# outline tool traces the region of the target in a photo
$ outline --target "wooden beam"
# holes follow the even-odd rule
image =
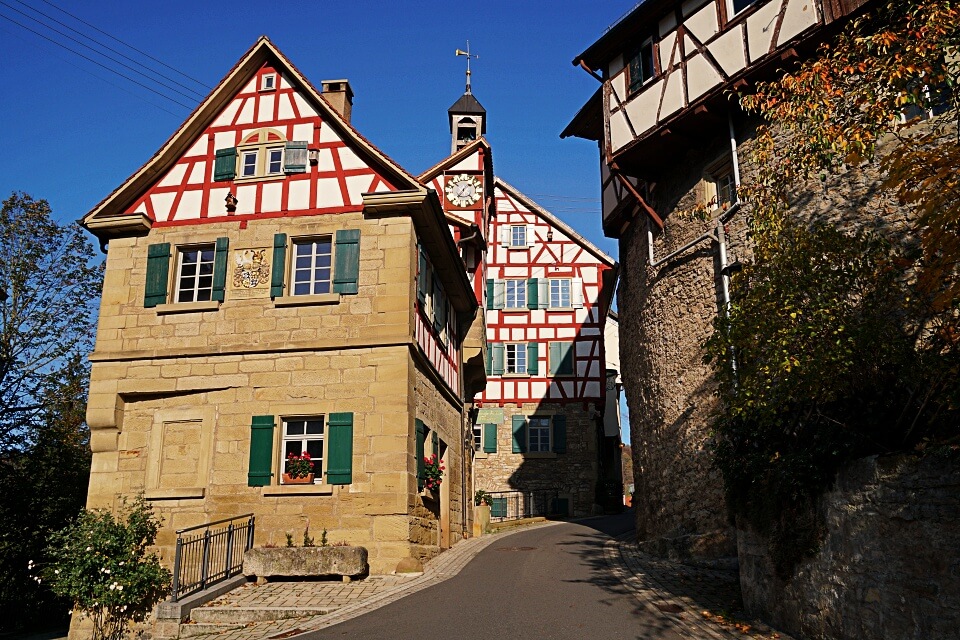
[[[663,221],[658,215],[649,205],[628,179],[618,172],[616,174],[621,182],[636,199],[639,204],[646,214],[657,224],[660,229],[663,229],[664,225]]]

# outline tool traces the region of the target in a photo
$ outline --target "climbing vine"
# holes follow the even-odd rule
[[[740,97],[743,108],[762,117],[750,160],[752,171],[738,192],[748,209],[755,255],[734,280],[734,298],[728,315],[718,318],[706,351],[717,376],[723,409],[716,417],[716,462],[723,473],[732,513],[770,535],[778,571],[787,576],[798,559],[815,548],[819,525],[809,515],[816,499],[844,464],[857,456],[935,446],[949,450],[958,446],[960,289],[960,153],[957,136],[960,9],[948,1],[895,0],[853,21],[833,43],[823,45],[818,54],[775,82],[757,84],[754,93]],[[885,203],[888,211],[856,210],[854,224],[841,224],[839,212],[820,220],[804,209],[799,196],[847,185],[865,173],[883,176],[872,203]],[[906,213],[901,224],[889,223],[898,212]]]

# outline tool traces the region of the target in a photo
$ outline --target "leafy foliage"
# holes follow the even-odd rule
[[[37,583],[28,569],[29,562],[40,558],[51,534],[67,525],[85,502],[90,470],[90,454],[85,417],[88,370],[87,363],[78,356],[70,361],[64,371],[65,379],[51,386],[45,395],[47,403],[38,422],[37,432],[28,439],[33,443],[23,450],[10,452],[0,460],[0,561],[0,574],[5,577],[0,583],[0,628],[11,630],[65,626],[68,620],[69,602],[53,594],[46,582]]]
[[[719,318],[706,348],[720,384],[724,408],[717,418],[717,463],[723,474],[732,511],[771,535],[780,574],[788,575],[795,560],[814,548],[818,524],[809,518],[811,506],[846,461],[865,454],[912,449],[931,441],[956,446],[960,413],[958,326],[960,318],[960,147],[957,140],[960,10],[950,1],[896,0],[854,20],[837,40],[779,81],[759,84],[755,94],[741,98],[744,107],[763,116],[768,124],[759,127],[752,161],[756,172],[739,190],[749,207],[755,257],[734,280],[734,297],[728,316]],[[864,169],[883,175],[882,193],[906,212],[905,228],[878,224],[872,233],[831,220],[810,220],[799,213],[797,196],[819,182],[825,187],[852,179]],[[906,116],[934,112],[935,118],[918,122]],[[860,222],[871,212],[857,211]]]
[[[44,417],[45,391],[66,377],[66,371],[74,357],[87,355],[92,348],[95,325],[95,304],[102,279],[102,265],[93,265],[94,249],[77,224],[61,225],[54,220],[48,203],[23,193],[13,193],[0,207],[0,454],[27,446]]]
[[[160,524],[143,498],[139,497],[133,503],[123,505],[122,520],[105,510],[83,511],[74,523],[51,537],[47,553],[51,561],[44,573],[55,593],[70,600],[74,607],[92,620],[94,627],[94,640],[118,640],[127,634],[130,623],[144,620],[154,605],[166,595],[171,577],[170,572],[161,566],[156,554],[146,552],[147,548],[154,543]]]

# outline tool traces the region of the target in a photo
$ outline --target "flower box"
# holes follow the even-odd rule
[[[288,473],[282,473],[282,484],[289,485],[309,484],[313,484],[315,479],[315,473],[310,473],[304,477],[295,477]]]
[[[248,576],[256,576],[261,582],[271,578],[340,576],[350,578],[366,575],[369,570],[367,549],[359,546],[324,546],[320,547],[295,547],[253,548],[244,553],[243,573]]]

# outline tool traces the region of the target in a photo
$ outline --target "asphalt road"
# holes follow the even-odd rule
[[[364,615],[320,631],[303,638],[447,640],[534,639],[618,639],[669,640],[680,639],[666,619],[640,607],[634,596],[611,574],[603,553],[604,543],[611,537],[632,529],[634,515],[630,513],[534,529],[507,536],[489,546],[453,578]]]

